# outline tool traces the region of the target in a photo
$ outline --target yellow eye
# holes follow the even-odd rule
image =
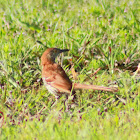
[[[54,49],[54,53],[57,53],[57,49]]]

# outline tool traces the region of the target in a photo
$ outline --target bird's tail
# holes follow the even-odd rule
[[[118,91],[118,88],[114,87],[106,87],[94,85],[89,85],[77,83],[74,83],[74,89],[88,89],[99,90],[103,91],[116,92]]]

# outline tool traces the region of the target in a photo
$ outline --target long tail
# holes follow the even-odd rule
[[[114,87],[106,87],[94,85],[89,85],[77,83],[74,83],[74,89],[88,89],[99,90],[103,91],[116,92],[118,91],[118,88]]]

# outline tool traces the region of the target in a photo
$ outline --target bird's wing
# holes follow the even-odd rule
[[[64,70],[63,71],[62,67],[56,64],[51,66],[46,66],[46,69],[44,66],[42,74],[43,80],[52,86],[56,88],[61,92],[71,93],[72,83],[69,78],[66,74]]]

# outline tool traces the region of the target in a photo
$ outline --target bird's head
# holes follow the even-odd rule
[[[48,61],[50,61],[54,63],[55,62],[55,58],[61,53],[63,52],[70,51],[68,49],[64,49],[52,48],[48,48],[43,54],[41,58],[41,63]]]

